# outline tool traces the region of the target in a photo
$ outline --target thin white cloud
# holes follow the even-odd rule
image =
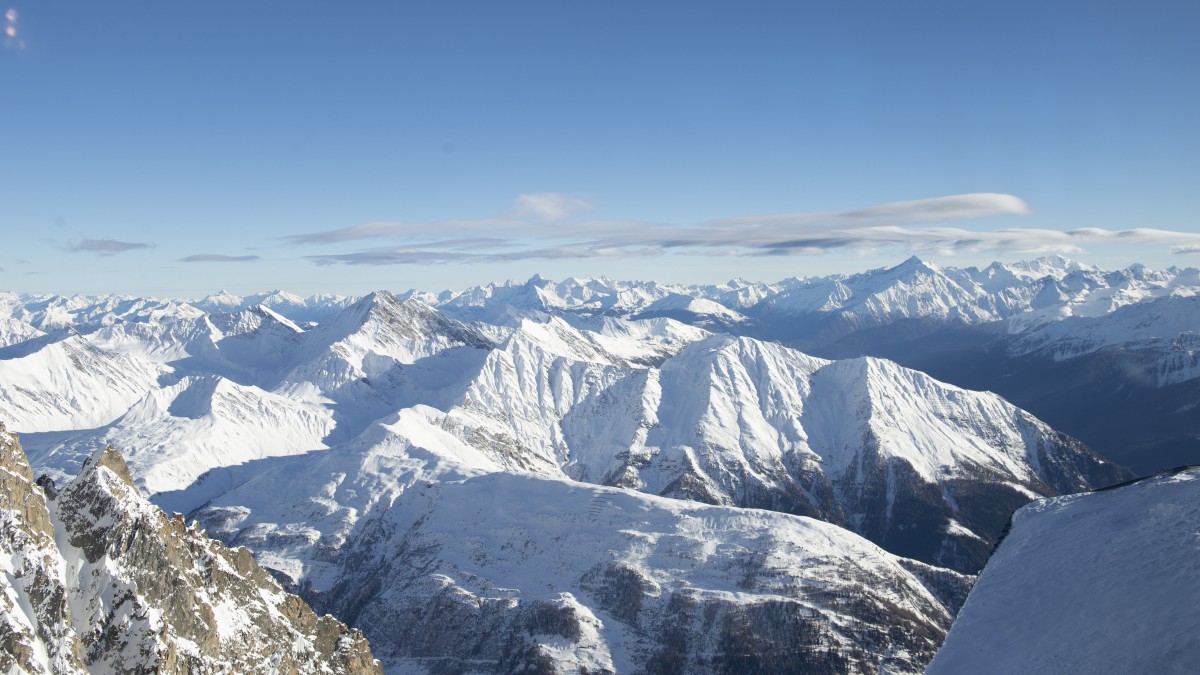
[[[479,257],[468,253],[427,250],[399,247],[388,247],[365,250],[346,254],[311,255],[304,257],[317,265],[347,264],[352,265],[382,265],[437,264],[452,262],[463,262],[475,259]]]
[[[261,258],[257,255],[248,255],[236,256],[217,254],[194,254],[179,259],[180,262],[249,262],[256,261]]]
[[[662,250],[651,247],[642,247],[634,249],[609,246],[562,246],[483,254],[405,247],[384,247],[343,254],[310,255],[305,258],[319,265],[345,264],[352,265],[421,265],[470,262],[475,263],[491,263],[527,260],[549,260],[603,258],[621,258],[633,256],[660,255]]]
[[[522,260],[550,260],[573,259],[602,258],[621,258],[635,256],[662,255],[662,249],[655,247],[644,247],[630,248],[618,246],[594,245],[596,246],[568,246],[552,247],[528,250],[522,250],[492,254],[483,257],[484,262],[504,262]]]
[[[564,220],[580,212],[588,210],[594,206],[591,200],[581,196],[550,192],[521,194],[516,198],[509,214],[517,218],[530,218],[544,222],[556,222]]]
[[[1088,244],[1114,243],[1171,245],[1178,252],[1193,252],[1190,246],[1200,246],[1200,234],[1144,228],[1121,230],[1086,228],[1067,231],[1029,228],[1010,228],[997,230],[967,229],[964,222],[1003,216],[1027,216],[1033,211],[1017,196],[994,193],[977,193],[889,203],[838,212],[806,212],[726,218],[692,226],[685,226],[627,220],[586,221],[561,224],[540,223],[529,220],[463,220],[432,224],[377,223],[292,238],[297,241],[333,243],[371,236],[406,235],[405,246],[368,249],[355,252],[308,256],[318,264],[423,264],[658,255],[668,250],[682,254],[726,255],[805,255],[845,249],[865,253],[891,247],[929,254],[999,252],[1044,253],[1078,253]],[[524,217],[558,218],[567,212],[553,210],[556,192],[524,197],[554,196],[544,200],[540,214],[531,206]],[[434,242],[432,234],[451,237]]]
[[[1026,216],[1033,212],[1020,197],[997,193],[974,193],[926,199],[886,203],[869,207],[836,212],[808,212],[736,217],[718,220],[708,224],[715,229],[763,228],[772,229],[784,227],[791,229],[848,228],[971,220],[1005,215]]]
[[[283,238],[296,244],[326,244],[374,238],[401,237],[444,237],[448,234],[462,232],[474,235],[485,235],[490,232],[508,233],[526,224],[522,221],[507,219],[476,219],[474,220],[451,220],[423,222],[379,221],[332,230],[292,235]]]
[[[85,239],[69,245],[65,249],[71,252],[89,252],[101,255],[112,255],[133,250],[151,248],[155,247],[153,243],[135,242],[130,242],[108,239]]]

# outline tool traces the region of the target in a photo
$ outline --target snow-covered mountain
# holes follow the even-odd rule
[[[319,617],[297,597],[287,593],[255,563],[248,549],[229,549],[177,517],[169,517],[140,496],[120,455],[110,447],[96,452],[75,479],[62,488],[34,479],[18,441],[0,425],[0,614],[0,668],[7,672],[58,674],[98,672],[134,672],[377,673],[380,669],[362,635],[329,616]]]
[[[1200,653],[1200,636],[1193,628],[1200,624],[1200,578],[1197,574],[1200,546],[1196,525],[1200,520],[1200,469],[1193,466],[1106,491],[1048,499],[1028,505],[1014,515],[1011,530],[983,572],[954,623],[946,641],[927,671],[931,675],[967,673],[989,674],[1114,673],[1194,673],[1196,653]]]
[[[918,336],[975,327],[1004,346],[1049,330],[1046,344],[1066,344],[1080,321],[1112,322],[1108,332],[1157,349],[1158,318],[1190,303],[1190,272],[1131,270],[1115,275],[1061,260],[956,271],[912,259],[898,267],[845,277],[691,286],[592,279],[495,284],[458,293],[373,293],[360,299],[212,296],[203,302],[1,295],[0,416],[22,434],[33,465],[62,481],[79,474],[96,449],[111,444],[126,452],[131,480],[160,506],[195,517],[224,542],[249,547],[262,565],[315,605],[364,630],[389,668],[402,672],[462,668],[501,673],[529,663],[555,669],[737,671],[770,663],[827,664],[836,672],[920,672],[1013,509],[1037,498],[1106,485],[1130,475],[996,394],[962,389],[881,358],[817,359],[793,345],[835,335],[841,346],[885,332]],[[778,640],[779,625],[809,637],[798,643]],[[1187,332],[1189,318],[1181,315],[1167,327]]]
[[[0,415],[15,428],[23,432],[94,428],[107,424],[123,414],[130,406],[154,387],[165,371],[159,364],[98,347],[70,329],[50,335],[40,336],[5,348],[0,355]]]
[[[920,672],[966,587],[968,577],[897,557],[836,526],[803,517],[654,497],[635,492],[495,469],[474,448],[444,429],[432,409],[412,409],[381,423],[353,443],[321,453],[264,462],[245,483],[213,500],[199,515],[206,528],[227,541],[257,549],[260,562],[296,584],[317,606],[367,630],[377,655],[392,672],[468,666],[481,672],[517,672],[529,667],[550,672],[637,672],[676,669],[688,672],[754,672],[777,664],[842,672]]]
[[[506,471],[525,471],[708,503],[767,509],[816,517],[845,526],[900,554],[969,572],[981,566],[1010,511],[1034,496],[1077,490],[1118,480],[1123,473],[994,395],[964,391],[879,359],[826,362],[783,347],[746,338],[711,336],[692,343],[657,367],[630,367],[569,345],[586,344],[583,339],[551,341],[531,330],[544,325],[528,323],[489,355],[458,399],[443,407],[438,423]]]
[[[1169,295],[1138,303],[1123,305],[1110,312],[1095,316],[1073,316],[1022,331],[1005,344],[1008,352],[1016,357],[1033,354],[1046,355],[1057,362],[1093,355],[1103,350],[1118,350],[1138,353],[1144,359],[1146,380],[1157,388],[1200,378],[1200,295]]]

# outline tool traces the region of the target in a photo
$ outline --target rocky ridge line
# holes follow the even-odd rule
[[[35,481],[19,441],[0,424],[0,570],[0,671],[34,673],[84,673],[97,668],[114,672],[145,673],[223,672],[351,675],[382,672],[362,634],[329,616],[319,617],[299,598],[288,593],[255,563],[248,549],[231,549],[150,504],[137,490],[121,455],[111,446],[93,454],[78,477],[59,491],[48,480]]]

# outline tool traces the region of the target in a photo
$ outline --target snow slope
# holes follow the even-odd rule
[[[0,357],[0,418],[21,432],[93,428],[107,424],[121,415],[136,401],[153,388],[164,371],[160,366],[133,356],[107,351],[92,345],[79,335],[67,332],[28,341],[8,348]]]
[[[172,385],[153,390],[132,405],[120,418],[100,429],[78,434],[35,435],[30,441],[37,451],[30,454],[34,464],[50,469],[50,475],[59,480],[72,475],[97,446],[120,443],[126,449],[129,464],[141,487],[152,494],[185,488],[210,469],[240,464],[265,457],[298,453],[327,448],[323,440],[334,428],[332,412],[323,406],[240,385],[218,376],[199,377],[189,376]]]
[[[816,664],[842,672],[919,672],[950,617],[947,602],[934,593],[933,569],[899,559],[841,528],[815,520],[763,511],[708,506],[533,475],[495,471],[470,447],[437,426],[434,410],[410,410],[372,429],[354,443],[322,453],[283,459],[198,512],[206,528],[232,544],[254,547],[261,563],[296,581],[317,606],[364,627],[390,672],[469,666],[487,672],[515,672],[531,663],[559,671],[626,672],[661,669],[670,663],[689,672],[725,672],[767,667],[767,663]],[[939,577],[961,588],[965,577]]]
[[[1161,673],[1193,673],[1200,648],[1200,603],[1200,470],[1195,467],[1175,473],[1167,473],[1108,491],[1054,498],[1033,503],[1014,515],[1012,529],[982,573],[927,673],[933,675],[968,673],[1088,674]]]

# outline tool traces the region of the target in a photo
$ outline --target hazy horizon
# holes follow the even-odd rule
[[[282,286],[265,286],[239,292],[226,287],[204,289],[192,294],[144,293],[115,291],[91,293],[83,292],[23,291],[0,288],[0,293],[11,292],[33,297],[43,296],[82,297],[124,296],[165,300],[197,301],[225,293],[245,298],[260,295],[286,293],[306,298],[319,295],[329,295],[347,297],[360,297],[369,293],[383,290],[398,294],[419,293],[463,292],[471,288],[510,284],[524,284],[539,278],[556,283],[572,278],[579,280],[604,279],[619,282],[652,282],[670,285],[689,286],[718,286],[738,279],[750,283],[776,284],[792,278],[812,278],[817,279],[840,275],[850,276],[887,270],[903,264],[913,258],[943,268],[971,268],[982,269],[994,263],[1007,264],[1029,262],[1053,256],[1032,256],[1007,260],[991,260],[970,264],[962,264],[958,261],[947,262],[936,260],[932,257],[911,255],[907,258],[890,260],[884,264],[868,266],[826,274],[797,274],[772,278],[741,274],[718,278],[706,278],[699,274],[693,279],[665,279],[642,276],[616,276],[612,274],[568,274],[560,276],[551,276],[535,270],[527,276],[487,279],[474,283],[441,287],[395,286],[386,284],[386,279],[380,278],[381,284],[352,291],[316,287],[315,291],[307,292]],[[1059,256],[1069,261],[1095,267],[1104,272],[1112,272],[1127,269],[1134,265],[1144,264],[1137,261],[1115,266],[1096,264],[1082,258],[1067,256]],[[1178,269],[1197,269],[1196,266],[1174,265]]]

